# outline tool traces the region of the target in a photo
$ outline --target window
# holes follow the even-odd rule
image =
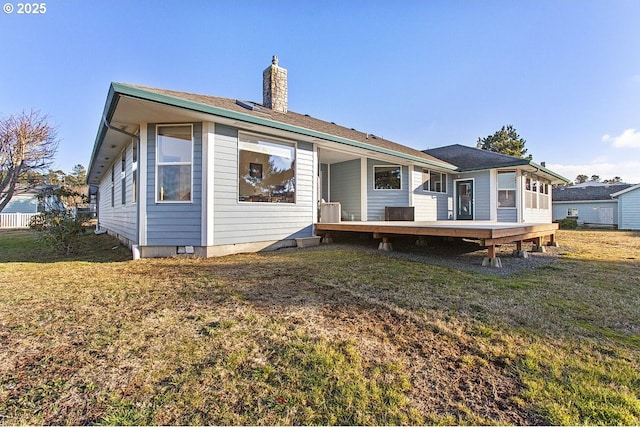
[[[126,150],[122,152],[121,161],[121,204],[124,205],[126,204]]]
[[[136,203],[137,191],[137,160],[138,152],[137,154],[138,147],[138,143],[135,138],[132,143],[132,203]]]
[[[446,185],[447,177],[446,173],[442,173],[425,169],[422,170],[423,186],[422,184],[423,191],[437,192],[446,193]]]
[[[238,175],[239,187],[238,201],[243,202],[284,203],[295,203],[296,187],[296,172],[295,168],[296,162],[296,149],[295,144],[249,134],[239,134],[239,160]]]
[[[111,207],[114,207],[115,205],[115,188],[114,184],[115,180],[115,162],[112,166],[111,171]]]
[[[550,202],[549,201],[549,183],[543,181],[539,178],[535,176],[525,178],[525,207],[532,209],[549,209]]]
[[[377,190],[397,190],[401,189],[401,166],[373,166],[374,174],[374,188]]]
[[[578,213],[578,208],[568,208],[567,217],[573,218],[577,218],[579,216]]]
[[[157,191],[156,195],[157,201],[168,202],[186,202],[191,201],[193,142],[191,125],[163,125],[157,127],[157,144],[156,157]]]
[[[511,171],[509,172],[498,172],[498,208],[512,208],[516,207],[516,173]]]

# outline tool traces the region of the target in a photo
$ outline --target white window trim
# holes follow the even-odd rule
[[[496,204],[498,209],[508,209],[512,210],[517,209],[518,193],[518,176],[517,171],[513,170],[514,171],[506,170],[497,171],[496,182]],[[514,193],[514,206],[507,207],[507,206],[503,207],[499,206],[498,202],[499,198],[499,191],[508,191],[513,189]],[[502,173],[514,173],[514,188],[503,188],[499,186],[499,180],[497,176]]]
[[[421,168],[421,177],[422,182],[421,187],[423,193],[448,194],[447,193],[447,181],[448,177],[446,172],[443,172],[431,169],[425,168]],[[425,181],[422,179],[425,170],[429,172],[429,189],[431,186],[431,173],[437,173],[441,175],[441,183],[445,181],[445,191],[425,190],[424,185]]]
[[[120,157],[120,165],[121,163],[120,172],[120,179],[121,187],[120,202],[119,207],[126,207],[127,203],[127,197],[126,192],[127,188],[126,181],[127,176],[126,172],[127,168],[126,162],[127,158],[126,154],[127,150],[126,146],[122,151]],[[122,161],[124,158],[124,169],[122,166]],[[124,204],[123,202],[124,199]]]
[[[402,165],[396,164],[374,164],[372,168],[372,183],[373,191],[380,191],[384,192],[397,191],[403,191],[403,184],[402,186],[403,178],[403,169]],[[376,189],[376,167],[384,167],[389,168],[396,167],[400,169],[400,188],[396,189]]]
[[[162,124],[157,124],[155,131],[155,202],[158,204],[193,204],[194,195],[193,192],[193,172],[194,168],[193,163],[195,144],[193,130],[193,123],[166,123]],[[191,130],[191,155],[190,162],[163,162],[161,165],[158,159],[158,129],[161,127],[173,127],[176,126],[189,126]],[[187,201],[183,201],[177,200],[173,201],[161,200],[158,198],[159,178],[158,170],[159,166],[164,166],[166,165],[172,165],[176,166],[187,165],[191,165],[191,177],[190,181],[191,187],[190,191],[191,199]]]
[[[298,159],[299,161],[298,145],[297,141],[251,132],[239,130],[238,133],[237,148],[236,155],[237,153],[236,184],[236,204],[239,204],[253,206],[294,206],[298,204]],[[295,161],[294,164],[294,173],[295,189],[294,202],[290,203],[253,202],[241,201],[239,200],[240,194],[239,182],[240,160],[240,141],[243,135],[244,136],[261,139],[267,142],[292,146],[294,150]]]
[[[137,139],[133,139],[131,147],[131,157],[132,161],[131,166],[131,183],[132,183],[131,187],[132,191],[131,198],[131,204],[133,205],[137,204],[137,198],[138,200],[137,192],[137,188],[139,185],[139,181],[137,176],[138,164],[138,157],[140,154],[140,149],[139,138]],[[134,147],[136,147],[136,157],[134,163],[134,158],[133,154],[134,150]],[[136,180],[136,188],[133,187],[134,177]]]

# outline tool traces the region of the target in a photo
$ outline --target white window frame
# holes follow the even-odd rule
[[[497,179],[496,185],[497,187],[497,197],[496,201],[498,209],[517,209],[517,196],[518,189],[517,181],[518,183],[517,176],[517,171],[504,170],[506,171],[498,171],[496,179]],[[499,204],[500,196],[499,198],[500,191],[513,191],[514,199],[514,206],[500,206]],[[514,184],[513,188],[506,188],[500,187],[500,183],[499,174],[506,174],[509,173],[514,173]]]
[[[138,164],[139,148],[140,146],[137,139],[135,137],[132,142],[132,164],[131,168],[132,172],[132,190],[131,203],[136,205],[137,201],[137,193],[138,181],[137,176]]]
[[[193,172],[194,168],[193,164],[195,144],[193,129],[193,123],[165,123],[161,124],[157,124],[155,131],[155,202],[159,204],[193,204],[193,183],[194,185]],[[182,126],[189,126],[191,133],[191,139],[190,162],[159,162],[158,158],[159,156],[158,142],[159,128],[164,127],[179,127]],[[191,177],[190,182],[190,200],[159,200],[159,175],[158,170],[160,166],[183,166],[189,164]]]
[[[391,191],[403,191],[402,181],[403,183],[403,169],[402,165],[392,164],[378,164],[373,166],[372,171],[372,186],[374,191],[382,191],[386,192]],[[388,168],[399,168],[400,172],[400,188],[392,188],[388,189],[380,188],[376,188],[376,168],[381,167]]]
[[[426,182],[423,178],[422,186],[422,192],[428,193],[447,194],[447,186],[448,188],[447,181],[448,177],[446,172],[442,172],[429,169],[425,168],[422,168],[422,177],[424,177],[425,172],[429,173],[429,178]],[[441,179],[440,184],[441,182],[441,191],[431,189],[432,180],[432,176],[435,172],[440,175]],[[428,189],[424,189],[425,183],[428,183]],[[444,182],[444,191],[442,191],[443,184]]]
[[[120,181],[121,185],[121,189],[120,206],[126,206],[126,201],[127,203],[126,196],[126,154],[127,150],[126,148],[122,150],[120,158],[121,168]]]
[[[235,183],[236,181],[236,203],[245,205],[268,206],[295,206],[298,202],[298,162],[299,154],[297,141],[280,138],[262,134],[243,131],[239,131],[238,134],[237,159],[237,165]],[[250,138],[256,138],[264,141],[265,142],[293,147],[295,159],[294,164],[294,177],[295,187],[294,202],[290,203],[262,202],[240,201],[240,184],[239,180],[241,143],[240,142],[243,136]]]

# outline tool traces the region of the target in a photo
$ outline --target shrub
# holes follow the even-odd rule
[[[85,214],[76,214],[65,206],[62,201],[84,197],[80,194],[65,187],[54,188],[50,187],[43,190],[38,196],[39,200],[45,208],[44,212],[32,218],[29,227],[38,233],[39,239],[67,256],[72,253],[79,237],[85,230],[84,224],[89,219],[89,215]]]
[[[565,218],[563,219],[555,221],[560,224],[559,225],[560,229],[576,229],[578,228],[578,224],[576,219],[572,218]]]

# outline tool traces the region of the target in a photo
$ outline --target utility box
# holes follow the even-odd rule
[[[329,202],[325,203],[321,203],[320,208],[320,223],[336,223],[341,222],[341,206],[340,202]]]

